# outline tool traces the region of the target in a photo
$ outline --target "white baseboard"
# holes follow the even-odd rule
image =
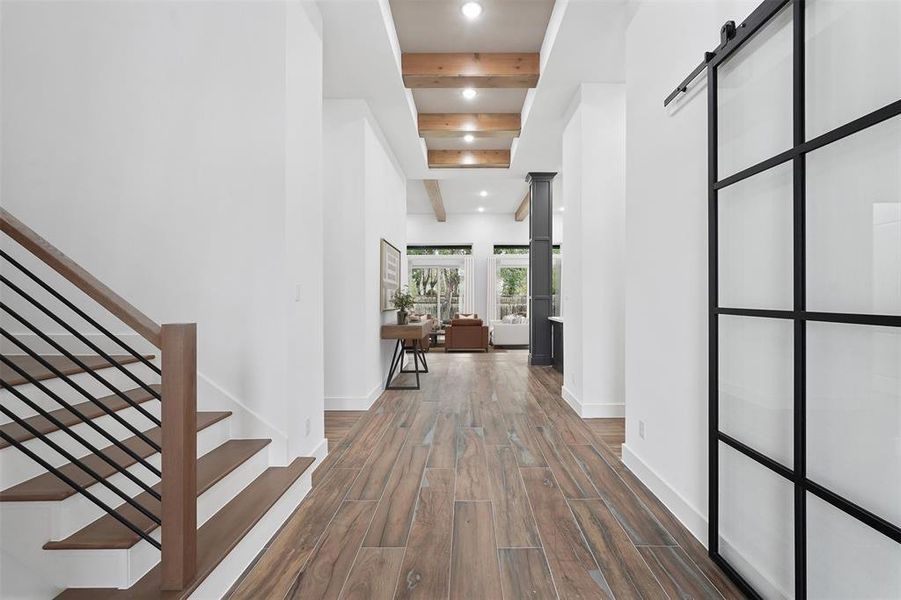
[[[341,410],[368,410],[379,397],[384,389],[382,384],[377,384],[366,396],[351,396],[325,397],[325,410],[343,411]]]
[[[602,404],[588,403],[584,403],[580,400],[564,385],[562,389],[562,397],[581,418],[620,418],[625,416],[625,403],[608,403]]]
[[[786,586],[782,585],[769,573],[764,571],[747,558],[746,554],[728,539],[730,538],[720,535],[720,553],[739,574],[764,598],[770,598],[784,600],[794,597],[786,590]]]
[[[316,466],[320,463],[327,457],[328,453],[328,440],[325,438],[323,438],[308,456],[312,457],[317,461],[313,464]]]
[[[703,545],[707,548],[707,532],[708,526],[707,519],[677,491],[625,444],[622,444],[622,461],[674,515]]]

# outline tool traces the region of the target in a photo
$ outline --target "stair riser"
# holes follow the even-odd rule
[[[13,445],[0,450],[0,489],[4,489],[45,472],[42,467]],[[70,462],[39,439],[34,438],[25,442],[25,446],[55,467]],[[46,436],[74,456],[82,457],[91,453],[64,431],[58,430]],[[120,441],[135,435],[108,414],[93,420],[100,428]],[[108,447],[111,442],[84,422],[70,429],[98,448]],[[116,412],[120,417],[140,431],[152,428],[154,424],[134,408],[130,407]],[[151,401],[143,404],[143,408],[156,417],[160,416],[160,401]]]
[[[39,382],[43,385],[69,403],[74,405],[89,400],[66,382],[57,377]],[[14,389],[46,410],[51,411],[61,408],[61,405],[49,397],[36,386],[32,384],[22,384]],[[69,378],[95,398],[108,396],[114,393],[107,387],[87,373],[79,373]],[[108,368],[95,371],[113,386],[122,392],[141,387],[116,368]],[[35,412],[8,390],[2,389],[0,393],[0,402],[20,417],[34,416]],[[142,365],[129,364],[124,367],[136,374],[143,382],[149,385],[159,383],[160,377]],[[12,420],[0,413],[0,425]]]
[[[64,579],[65,587],[109,587],[128,588],[136,582],[159,562],[161,553],[143,539],[128,550],[45,550]],[[263,448],[198,498],[197,512],[198,528],[236,496],[268,467],[268,451]],[[162,533],[158,527],[151,535],[158,541]]]
[[[0,512],[6,504],[47,504],[51,506],[52,525],[49,539],[56,540],[64,539],[92,522],[104,514],[102,510],[81,494],[75,494],[62,501],[33,503],[0,503]],[[198,456],[202,456],[230,439],[230,418],[218,422],[198,433]],[[106,480],[132,498],[142,491],[137,485],[121,474],[117,473]],[[87,489],[109,506],[118,506],[123,502],[120,498],[102,484],[95,484]],[[135,465],[128,470],[149,485],[157,484],[158,479],[141,466]],[[152,465],[159,467],[161,459],[159,453],[148,458]]]

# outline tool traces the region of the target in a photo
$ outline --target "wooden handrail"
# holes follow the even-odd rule
[[[2,231],[66,279],[156,347],[161,349],[161,326],[155,322],[84,269],[38,234],[13,216],[7,210],[0,208],[0,227]]]

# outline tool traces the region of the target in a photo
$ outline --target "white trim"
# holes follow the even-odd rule
[[[328,456],[328,441],[326,438],[322,438],[322,439],[316,446],[308,456],[312,457],[316,460],[311,468],[318,467],[321,462]]]
[[[335,397],[326,397],[324,402],[325,410],[368,410],[382,393],[383,389],[382,385],[378,384],[367,395],[363,396]]]
[[[769,598],[788,599],[793,597],[771,576],[765,573],[749,560],[744,552],[735,545],[727,537],[720,535],[720,555],[727,559],[731,566],[742,575],[763,598]],[[748,573],[754,573],[750,578]]]
[[[463,307],[461,312],[465,314],[470,314],[475,313],[475,265],[473,256],[467,254],[464,258],[463,295]]]
[[[486,286],[487,292],[485,320],[489,321],[498,319],[497,298],[497,255],[492,255],[487,257],[487,282]]]
[[[625,403],[583,403],[564,385],[562,389],[562,397],[567,403],[576,413],[580,418],[620,418],[625,416]]]
[[[706,517],[695,507],[690,503],[672,486],[635,453],[629,446],[624,443],[621,447],[622,451],[622,462],[628,467],[689,531],[703,545],[707,548],[707,533],[708,525]]]
[[[408,270],[414,266],[426,268],[436,268],[441,267],[456,266],[461,268],[465,268],[465,258],[472,255],[413,255],[407,254]]]

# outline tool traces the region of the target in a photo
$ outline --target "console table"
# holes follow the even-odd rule
[[[420,390],[420,374],[429,372],[424,351],[420,341],[429,334],[432,326],[430,321],[403,325],[382,325],[381,332],[381,339],[386,340],[392,339],[397,340],[385,386],[385,390]],[[391,382],[398,373],[415,373],[416,385],[400,386],[392,386]],[[414,370],[404,369],[403,362],[407,350],[412,350],[413,356]],[[411,346],[405,345],[408,340]],[[422,364],[422,370],[420,366],[420,360]]]

